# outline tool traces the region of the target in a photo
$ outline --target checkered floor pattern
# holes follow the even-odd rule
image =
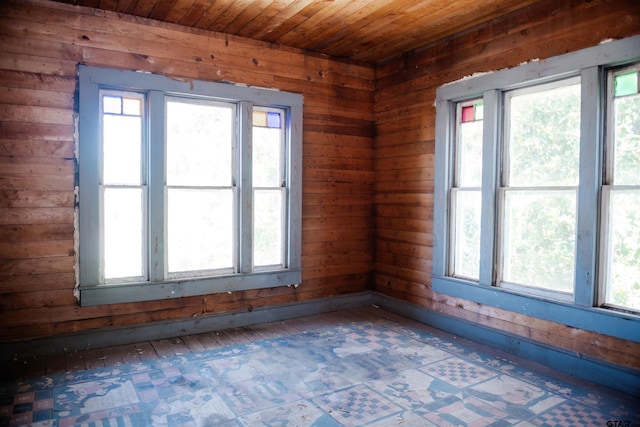
[[[98,426],[169,426],[192,427],[314,426],[319,427],[362,426],[442,427],[449,426],[483,427],[584,426],[640,426],[640,400],[599,387],[577,382],[562,374],[544,374],[525,363],[399,317],[384,316],[372,309],[356,311],[345,317],[319,317],[297,332],[182,355],[65,374],[0,383],[0,427],[27,426],[37,427]]]

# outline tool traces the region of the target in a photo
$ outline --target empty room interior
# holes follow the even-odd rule
[[[634,0],[3,0],[0,7],[0,425],[67,426],[431,426],[640,425],[640,37],[640,3]]]

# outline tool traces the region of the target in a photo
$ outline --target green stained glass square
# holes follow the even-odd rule
[[[483,103],[479,103],[475,104],[475,120],[483,120],[483,112],[484,108],[483,107]]]
[[[631,95],[638,93],[638,72],[636,71],[627,73],[621,74],[615,76],[614,91],[614,96],[617,97]]]

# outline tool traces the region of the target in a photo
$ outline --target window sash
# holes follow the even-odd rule
[[[500,189],[501,216],[500,221],[500,253],[497,285],[509,289],[519,289],[527,293],[538,294],[562,300],[572,299],[574,285],[577,211],[575,207],[577,202],[577,187],[512,187]],[[531,206],[526,203],[527,199],[539,204],[549,207],[553,198],[570,200],[567,206],[554,206],[560,215],[546,219],[543,223],[535,222],[536,215],[531,218],[523,219],[522,215],[531,212]],[[526,233],[532,231],[532,241],[538,243],[532,248],[519,249],[515,244],[523,239],[512,240],[512,233]],[[562,266],[554,277],[543,277],[552,273],[541,271],[541,268],[556,261],[565,264],[564,272]],[[568,217],[572,224],[568,227],[561,222],[555,223],[554,219]],[[513,219],[510,214],[515,208],[525,211]],[[537,268],[537,261],[546,256],[550,258]],[[524,196],[515,206],[509,200]],[[522,272],[519,274],[512,274],[514,268]],[[546,243],[551,243],[551,247],[541,247]],[[527,275],[528,280],[516,280]],[[558,281],[566,283],[558,287]],[[540,236],[544,239],[536,241]],[[554,270],[559,268],[556,264]],[[567,256],[572,259],[567,261]],[[532,230],[528,227],[536,227]]]
[[[580,169],[579,164],[579,138],[575,147],[577,151],[575,160],[577,164],[574,178],[565,182],[551,176],[545,176],[545,165],[541,164],[534,165],[541,172],[533,172],[528,179],[516,178],[516,161],[512,158],[516,135],[512,120],[523,120],[514,116],[514,103],[517,98],[522,107],[528,103],[537,103],[537,97],[543,101],[559,91],[580,83],[580,77],[572,77],[543,84],[537,84],[504,92],[504,138],[501,158],[502,184],[499,189],[499,215],[496,219],[498,233],[497,238],[498,261],[495,274],[495,286],[565,301],[573,298],[575,282],[577,213],[577,187],[566,184],[578,181]],[[568,211],[559,210],[564,216],[569,215],[573,218],[571,239],[556,230],[550,232],[544,229],[530,235],[532,246],[518,238],[517,242],[512,239],[515,226],[526,237],[527,230],[538,217],[531,209],[526,209],[524,200],[530,199],[534,202],[542,194],[552,195],[571,194],[573,199],[573,209]],[[519,215],[534,215],[526,221],[510,215],[514,208],[509,202],[509,198],[530,194],[530,198],[525,197],[519,206],[521,211]],[[522,260],[520,254],[524,250],[533,251],[532,259]],[[564,263],[564,268],[560,267],[561,271],[543,281],[544,273],[549,274]],[[551,269],[532,268],[538,261],[546,267],[548,263],[553,263]],[[535,249],[543,244],[551,244],[548,250],[540,252]],[[543,260],[545,255],[551,251],[558,251],[552,259]],[[513,276],[514,266],[521,273]],[[516,250],[518,242],[526,245]],[[544,240],[535,241],[540,236],[546,236]],[[526,136],[535,140],[537,134]],[[571,252],[567,254],[566,245],[570,246]],[[580,122],[575,130],[580,132]],[[569,163],[567,158],[562,164]],[[528,187],[522,186],[527,181]]]
[[[640,312],[640,265],[629,262],[629,252],[638,252],[640,245],[640,220],[636,219],[636,215],[640,210],[640,186],[610,186],[604,185],[602,189],[602,198],[601,213],[602,217],[601,234],[600,279],[599,300],[602,306]],[[635,281],[635,286],[629,285],[629,281]],[[623,203],[617,200],[619,198],[623,198]]]
[[[265,193],[280,194],[280,207],[270,214],[280,217],[278,223],[269,230],[261,220],[265,218],[260,214],[261,210],[257,208],[252,211],[252,230],[251,267],[252,271],[266,271],[286,267],[288,230],[286,226],[288,222],[288,185],[286,173],[288,166],[285,154],[287,150],[286,124],[287,112],[283,109],[254,105],[252,109],[252,119],[260,119],[260,115],[267,115],[267,121],[252,122],[252,188],[251,195],[253,202],[253,206],[257,207],[260,200],[256,198],[256,193]],[[264,241],[261,236],[275,233],[275,240],[270,241],[272,253],[268,256],[260,253],[260,248],[264,247]],[[270,165],[274,160],[278,166],[275,171],[265,170],[263,165],[257,164],[261,160]],[[268,115],[279,114],[281,123],[271,123]],[[272,144],[271,149],[275,152],[267,153],[268,147],[260,147],[259,143]],[[276,131],[278,140],[269,139],[269,134],[275,135]],[[263,138],[260,142],[259,137]]]
[[[638,251],[638,236],[640,236],[640,221],[634,219],[640,209],[640,176],[637,171],[640,164],[627,165],[625,175],[615,168],[622,165],[617,162],[618,152],[624,140],[618,141],[618,121],[616,103],[621,102],[626,103],[632,100],[640,100],[639,88],[640,78],[640,62],[630,66],[614,68],[607,71],[606,110],[606,132],[604,162],[604,181],[601,189],[600,210],[601,219],[600,226],[598,303],[605,307],[636,312],[640,313],[640,284],[637,279],[640,275],[640,265],[629,259],[629,255]],[[632,85],[622,92],[616,86],[616,78],[622,75],[632,77],[631,81],[624,79]],[[626,147],[628,151],[637,151],[632,147]],[[623,203],[618,202],[619,198],[626,199]],[[627,144],[634,143],[628,139]],[[637,177],[632,176],[634,170]]]
[[[98,157],[99,207],[97,216],[99,227],[99,261],[98,276],[100,283],[122,283],[148,280],[147,238],[148,234],[147,218],[148,206],[146,179],[147,164],[145,160],[147,151],[145,94],[133,91],[101,89],[98,94],[99,98]],[[114,228],[108,219],[116,213],[114,209],[109,210],[105,199],[105,193],[129,193],[139,189],[140,207],[138,214],[139,231],[131,230],[124,234],[118,232],[123,227]],[[118,122],[118,118],[128,119],[139,117],[138,135],[121,133],[127,127]],[[133,264],[133,257],[137,257],[139,274],[128,274],[132,269],[124,269],[123,274],[115,274],[114,262]],[[121,146],[124,144],[136,144],[128,154],[134,154],[133,162],[127,162],[127,156],[120,156],[113,152],[115,148],[129,148]],[[126,104],[127,99],[139,102],[139,112],[128,111]],[[132,169],[138,173],[119,180],[117,175]],[[119,101],[119,105],[110,107],[105,100]],[[119,216],[118,223],[133,225],[123,217]],[[138,250],[134,250],[130,243],[139,239]],[[113,135],[107,139],[108,132],[120,132],[120,135]],[[106,147],[113,144],[120,145],[119,147]],[[112,123],[105,123],[108,117]]]
[[[473,170],[474,166],[482,159],[483,143],[482,131],[483,119],[483,102],[482,97],[456,103],[456,116],[454,133],[455,145],[453,149],[453,169],[452,186],[448,202],[450,207],[449,254],[449,261],[448,270],[452,276],[474,281],[478,281],[480,276],[479,255],[481,243],[480,235],[482,195],[481,190],[482,170]],[[472,201],[475,194],[476,200]]]
[[[479,281],[480,271],[480,249],[481,243],[480,239],[481,227],[481,199],[482,195],[481,188],[454,188],[451,192],[451,229],[450,233],[451,249],[449,270],[452,276],[475,281]],[[475,206],[478,212],[473,211]],[[475,195],[477,200],[472,200]],[[470,235],[464,231],[470,231]]]

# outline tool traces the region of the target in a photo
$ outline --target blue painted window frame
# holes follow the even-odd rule
[[[535,61],[513,68],[464,79],[438,88],[436,94],[436,158],[435,162],[432,289],[436,292],[582,329],[633,341],[640,342],[640,315],[598,306],[598,240],[605,114],[605,84],[607,69],[640,60],[640,36],[634,36],[544,60]],[[578,76],[581,80],[580,171],[578,193],[577,242],[573,301],[564,301],[543,295],[533,295],[496,286],[498,216],[499,160],[502,141],[504,92]],[[477,282],[452,277],[449,273],[449,197],[452,186],[453,140],[455,133],[455,109],[458,102],[482,97],[484,106],[481,242],[480,278]]]
[[[144,301],[300,284],[302,279],[301,260],[302,122],[303,97],[299,94],[240,85],[199,81],[180,81],[157,74],[80,65],[78,69],[78,196],[76,236],[77,248],[77,296],[82,306]],[[153,247],[150,242],[159,236],[160,246],[164,245],[163,230],[165,205],[164,194],[164,168],[156,165],[164,165],[165,125],[164,120],[165,96],[185,96],[236,103],[239,152],[236,157],[239,173],[237,185],[240,196],[237,205],[238,265],[237,272],[211,276],[168,279],[164,273],[150,272],[146,280],[126,283],[101,283],[99,271],[100,265],[100,228],[99,171],[100,167],[99,136],[100,90],[144,93],[148,111],[146,136],[149,149],[147,155],[151,165],[147,173],[149,191],[148,206],[149,213],[147,220],[149,229],[147,247]],[[246,197],[252,195],[251,178],[251,157],[252,114],[254,106],[279,108],[285,111],[285,148],[286,216],[285,267],[268,270],[253,269],[251,262],[252,220],[250,202]],[[149,254],[150,271],[158,264],[157,271],[164,271],[163,258],[155,259],[152,267]]]

